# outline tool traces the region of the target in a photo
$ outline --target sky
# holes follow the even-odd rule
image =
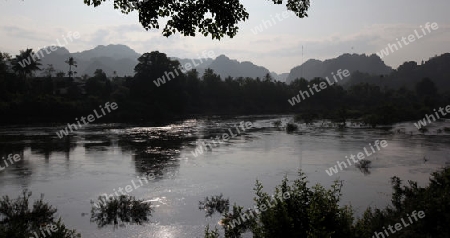
[[[301,64],[309,59],[323,60],[336,57],[344,53],[371,54],[379,52],[390,44],[396,44],[398,39],[414,34],[415,29],[423,37],[400,47],[381,59],[388,65],[395,69],[405,61],[425,61],[434,56],[450,52],[450,0],[425,1],[421,0],[379,0],[375,1],[345,0],[334,1],[324,0],[311,0],[311,7],[306,18],[301,19],[293,15],[281,16],[286,10],[285,5],[274,5],[268,0],[243,0],[242,3],[250,15],[248,20],[239,24],[239,33],[233,38],[224,38],[219,41],[200,35],[193,37],[186,37],[179,34],[168,37],[162,36],[162,29],[145,30],[139,22],[137,13],[125,15],[113,8],[111,0],[96,8],[84,4],[82,0],[0,0],[0,52],[6,52],[16,56],[22,49],[31,48],[36,49],[62,42],[69,32],[78,32],[81,38],[69,40],[65,47],[71,52],[77,52],[93,48],[98,45],[121,44],[127,45],[140,54],[158,50],[172,57],[189,58],[198,58],[203,52],[213,51],[215,56],[223,54],[239,61],[250,61],[277,73],[288,73],[292,68]],[[420,29],[428,22],[437,24],[438,28],[424,34]],[[272,27],[266,22],[271,21]]]

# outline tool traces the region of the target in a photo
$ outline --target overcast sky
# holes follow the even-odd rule
[[[322,60],[339,56],[344,53],[372,54],[377,52],[400,39],[414,33],[428,22],[436,22],[439,28],[383,58],[386,64],[396,68],[405,61],[413,60],[417,61],[426,60],[435,55],[450,52],[450,0],[433,0],[429,1],[417,0],[379,0],[375,1],[347,0],[332,1],[326,0],[312,0],[308,18],[300,19],[292,15],[280,21],[275,14],[282,14],[285,10],[284,6],[270,4],[268,0],[247,0],[242,2],[251,16],[248,21],[242,22],[237,36],[232,39],[212,40],[209,36],[185,37],[178,34],[168,38],[161,36],[161,30],[145,31],[139,23],[137,14],[124,15],[113,9],[111,1],[96,8],[83,4],[83,0],[0,0],[0,51],[15,55],[22,49],[29,47],[36,49],[56,43],[57,38],[62,41],[69,31],[80,33],[81,38],[69,43],[66,47],[71,53],[93,48],[98,45],[119,44],[128,45],[139,53],[149,52],[158,50],[172,56],[187,58],[195,58],[203,51],[213,50],[216,56],[223,54],[240,61],[251,61],[278,73],[283,73],[302,63],[302,45],[304,49],[303,61],[313,58]],[[275,21],[275,26],[264,28],[262,32],[254,34],[255,28],[261,25],[263,21]]]

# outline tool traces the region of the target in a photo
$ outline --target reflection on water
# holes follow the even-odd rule
[[[222,193],[225,197],[245,207],[252,207],[254,181],[258,178],[269,192],[284,176],[295,177],[300,168],[306,173],[311,184],[320,183],[327,187],[336,179],[344,180],[343,203],[351,203],[359,213],[368,205],[385,206],[390,200],[391,187],[388,179],[395,175],[405,180],[412,179],[425,186],[429,173],[450,163],[449,151],[450,133],[443,131],[442,127],[449,127],[450,122],[437,122],[428,126],[428,132],[422,134],[410,123],[401,123],[389,128],[377,129],[363,128],[358,123],[348,123],[353,128],[337,129],[328,122],[319,122],[309,125],[299,124],[299,130],[288,135],[282,127],[293,118],[274,116],[223,118],[216,117],[200,120],[188,120],[161,127],[151,127],[122,124],[107,124],[89,125],[60,140],[55,133],[60,127],[44,126],[25,127],[9,126],[0,128],[0,157],[11,154],[21,154],[22,159],[0,173],[0,195],[17,196],[23,188],[28,188],[36,194],[45,193],[45,200],[57,207],[67,226],[79,230],[84,237],[201,237],[206,224],[217,225],[218,217],[213,215],[206,220],[204,212],[198,210],[198,202],[209,196]],[[157,177],[147,185],[129,194],[146,201],[152,201],[154,212],[149,225],[143,226],[130,225],[123,229],[111,230],[104,228],[100,230],[82,215],[90,212],[90,201],[104,193],[111,194],[117,188],[125,186],[138,176],[144,176],[151,174]],[[361,170],[353,165],[333,176],[328,176],[325,170],[350,153],[357,153],[370,142],[384,139],[389,142],[389,146],[370,158],[370,166]],[[194,158],[190,152],[201,142],[225,133],[241,121],[251,121],[256,127]],[[275,121],[282,121],[277,128]]]

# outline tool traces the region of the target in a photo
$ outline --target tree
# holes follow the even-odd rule
[[[274,80],[270,73],[268,73],[264,76],[263,81],[264,82],[270,82],[274,81]]]
[[[61,78],[65,76],[65,73],[62,71],[60,71],[56,73],[56,77]]]
[[[96,69],[94,73],[94,77],[89,78],[86,82],[85,88],[88,95],[97,96],[105,96],[110,94],[111,92],[111,85],[106,75],[102,69]]]
[[[7,53],[1,53],[0,51],[0,75],[5,73],[9,71],[9,64],[11,60],[11,58],[9,54]]]
[[[101,69],[96,69],[94,73],[94,77],[100,80],[101,81],[106,81],[107,79],[106,73]]]
[[[427,78],[423,78],[421,81],[416,84],[416,93],[419,97],[430,96],[435,96],[437,93],[437,89],[435,84],[431,79]]]
[[[28,76],[32,76],[33,72],[37,70],[40,70],[39,66],[41,65],[39,56],[36,56],[32,49],[27,49],[25,50],[21,50],[19,55],[15,55],[17,56],[12,60],[12,68],[15,73],[24,78]]]
[[[48,64],[47,68],[44,69],[44,72],[46,76],[47,77],[51,78],[53,74],[56,70],[54,68],[52,64]]]
[[[65,225],[61,222],[61,218],[56,218],[57,209],[43,201],[43,193],[40,199],[34,201],[30,210],[30,198],[32,193],[24,189],[21,196],[16,199],[11,199],[7,196],[0,197],[0,237],[11,237],[24,238],[32,236],[38,238],[37,234],[42,235],[42,237],[59,238],[76,237],[82,237],[74,230],[67,229]]]
[[[64,62],[66,63],[70,66],[69,67],[68,75],[71,79],[73,75],[77,73],[76,71],[72,71],[72,66],[77,67],[77,62],[73,59],[75,58],[71,57],[69,59]]]
[[[222,1],[210,0],[199,1],[185,0],[174,0],[160,1],[146,0],[142,1],[130,0],[114,0],[114,8],[119,9],[122,13],[127,14],[133,11],[139,11],[139,20],[143,27],[147,30],[154,28],[159,29],[159,24],[158,20],[161,18],[169,18],[163,30],[163,35],[167,37],[177,32],[181,33],[185,36],[195,36],[197,31],[205,36],[211,35],[212,39],[221,39],[226,35],[231,38],[235,36],[238,30],[238,23],[247,19],[249,15],[240,0],[226,0]],[[310,0],[287,0],[286,5],[287,9],[293,12],[300,18],[308,17],[307,12],[310,5]],[[96,7],[102,4],[105,0],[84,0],[84,3]],[[284,0],[271,0],[275,4],[283,4]]]
[[[227,210],[218,212],[223,215],[220,223],[224,231],[224,238],[229,238],[242,237],[242,234],[248,232],[252,233],[253,237],[265,238],[280,237],[297,237],[301,238],[312,237],[344,237],[349,238],[353,237],[353,211],[350,206],[340,204],[341,196],[342,182],[336,181],[328,189],[318,184],[314,186],[309,186],[306,176],[300,171],[297,179],[291,182],[285,177],[279,185],[274,188],[273,196],[263,191],[263,185],[257,180],[254,189],[256,195],[253,199],[255,203],[254,209],[244,209],[244,207],[235,204]],[[212,236],[210,229],[205,229],[205,237],[221,237],[218,235]]]

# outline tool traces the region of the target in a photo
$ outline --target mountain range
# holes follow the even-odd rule
[[[269,74],[276,80],[288,83],[292,82],[294,79],[303,77],[308,80],[318,77],[324,78],[340,69],[348,69],[351,73],[358,72],[376,76],[385,75],[390,75],[394,70],[388,66],[375,54],[369,56],[364,54],[344,54],[335,58],[322,61],[314,59],[311,59],[302,64],[291,69],[289,73],[277,74],[264,67],[256,65],[248,61],[239,62],[224,55],[220,55],[214,59],[211,58],[203,59],[201,63],[194,67],[198,72],[203,73],[205,69],[210,68],[224,79],[229,76],[234,78],[241,77],[262,78]],[[113,76],[115,71],[117,76],[134,76],[134,66],[138,63],[137,59],[142,55],[125,45],[99,45],[93,49],[87,50],[81,52],[71,53],[64,47],[58,47],[57,50],[47,55],[41,59],[42,68],[46,68],[48,64],[52,64],[57,71],[67,72],[69,67],[65,62],[69,57],[73,57],[77,63],[77,76],[87,75],[92,76],[96,69],[101,69],[105,72],[107,76]],[[169,57],[172,59],[177,60],[183,65],[194,60],[185,58]],[[346,79],[340,83],[345,84],[351,79]],[[355,83],[354,76],[351,82]],[[197,58],[195,61],[200,62]]]
[[[56,71],[60,71],[67,72],[69,67],[65,62],[69,57],[73,57],[77,64],[76,72],[78,76],[87,75],[92,76],[96,69],[101,69],[109,76],[113,76],[115,71],[118,76],[130,76],[134,75],[134,68],[138,62],[137,60],[141,55],[127,46],[123,45],[110,45],[106,46],[100,45],[92,49],[74,53],[70,53],[65,47],[57,47],[57,50],[50,54],[45,55],[41,60],[44,69],[47,65],[52,64]],[[276,74],[261,66],[258,66],[248,61],[241,62],[231,59],[224,55],[220,55],[214,59],[208,58],[200,60],[195,59],[196,63],[200,63],[199,65],[192,67],[201,73],[208,68],[212,69],[223,78],[230,77],[250,77],[254,78],[258,77],[262,78],[268,73],[277,80],[284,81],[288,74]],[[178,60],[183,65],[187,63],[191,63],[194,59],[190,59],[174,57],[169,57],[174,60]]]
[[[384,75],[392,73],[392,68],[384,64],[380,57],[375,54],[368,56],[364,54],[360,55],[356,54],[344,54],[336,58],[330,59],[323,61],[312,59],[309,60],[300,66],[295,67],[290,71],[289,75],[286,80],[287,84],[298,78],[302,77],[308,80],[318,77],[324,78],[327,77],[331,77],[331,72],[335,72],[339,70],[339,69],[343,70],[347,69],[351,72],[355,72],[357,71],[377,75]],[[345,80],[340,82],[345,83]]]

